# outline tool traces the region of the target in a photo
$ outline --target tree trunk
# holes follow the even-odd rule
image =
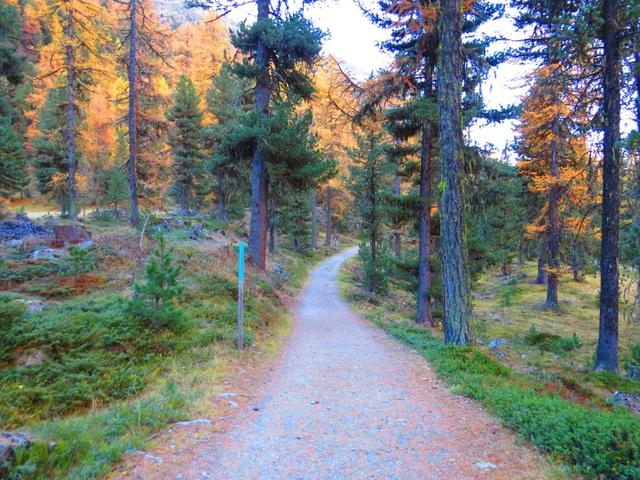
[[[253,267],[263,270],[266,268],[266,258],[268,219],[268,182],[264,140],[258,137],[253,149],[252,166],[252,190],[249,250]],[[269,104],[271,91],[269,68],[269,56],[268,47],[260,35],[257,44],[255,58],[255,64],[258,71],[255,92],[256,96],[255,105],[256,112],[262,121],[269,116]],[[257,22],[265,21],[269,16],[269,0],[257,0],[258,9]]]
[[[130,221],[133,226],[138,225],[140,220],[139,215],[137,187],[137,167],[136,163],[138,134],[137,136],[137,80],[136,76],[137,62],[137,41],[138,29],[137,20],[138,0],[130,0],[130,40],[128,64],[128,85],[129,89],[128,102],[128,127],[129,147],[128,170],[129,204],[130,202]]]
[[[537,266],[537,276],[534,284],[544,285],[546,281],[546,272],[545,268],[547,255],[547,241],[544,236],[540,238],[539,248],[539,252]]]
[[[68,204],[69,216],[72,220],[76,219],[78,214],[76,202],[77,201],[76,172],[75,131],[74,80],[74,50],[73,46],[74,34],[74,18],[73,11],[70,7],[67,13],[67,23],[66,36],[67,44],[65,48],[66,52],[65,60],[66,74],[66,97],[67,102],[66,109],[66,140],[68,179]]]
[[[275,203],[272,197],[269,201],[269,236],[268,249],[270,254],[274,254],[276,245],[276,218]]]
[[[226,193],[224,187],[224,179],[222,173],[217,173],[218,181],[216,209],[218,218],[227,223],[229,219],[226,204]]]
[[[553,182],[550,188],[549,197],[547,236],[548,246],[547,296],[546,297],[545,307],[551,309],[557,310],[559,307],[558,299],[559,253],[560,234],[558,209],[560,197],[559,172],[559,161],[558,134],[557,121],[553,121],[552,130],[550,171]]]
[[[326,193],[325,205],[326,219],[326,229],[325,244],[324,242],[325,247],[331,247],[332,223],[332,188],[328,185]]]
[[[603,3],[603,16],[602,37],[604,48],[603,93],[604,134],[603,143],[603,186],[600,269],[601,281],[600,296],[599,335],[595,366],[596,370],[618,371],[618,320],[619,280],[618,265],[620,190],[620,174],[621,154],[619,145],[620,137],[621,85],[620,79],[621,71],[620,50],[621,42],[619,0],[609,0]]]
[[[311,189],[310,194],[311,216],[311,247],[314,251],[317,247],[317,202],[316,193],[315,189]]]
[[[393,250],[396,257],[400,257],[402,249],[401,238],[401,234],[397,229],[394,233],[393,244]],[[394,179],[393,192],[398,198],[401,194],[401,177],[397,172]]]
[[[425,120],[422,127],[420,174],[420,204],[418,234],[419,238],[418,261],[418,278],[416,323],[434,325],[430,292],[431,284],[431,269],[429,259],[431,252],[431,243],[430,239],[431,225],[432,181],[432,144],[433,127],[432,122]],[[429,65],[425,72],[425,81],[424,94],[426,98],[431,98],[433,94],[433,66]]]
[[[438,72],[439,135],[442,189],[440,206],[441,212],[441,239],[444,304],[444,324],[445,342],[463,345],[471,342],[470,320],[471,314],[471,304],[464,238],[464,205],[462,195],[462,166],[464,159],[461,118],[461,88],[463,71],[461,45],[461,0],[441,0],[441,47]]]

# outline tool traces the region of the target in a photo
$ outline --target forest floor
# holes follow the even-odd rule
[[[208,216],[185,218],[167,215],[150,220],[147,233],[163,228],[165,238],[173,250],[173,263],[183,269],[178,281],[186,290],[178,302],[188,321],[178,330],[148,328],[126,316],[126,305],[130,298],[133,272],[143,282],[143,271],[156,242],[150,237],[141,241],[140,231],[130,227],[125,220],[101,214],[80,224],[92,234],[93,244],[88,251],[97,265],[85,273],[69,275],[66,269],[72,266],[69,257],[33,260],[36,251],[51,247],[52,238],[30,238],[21,243],[0,243],[0,383],[0,431],[25,432],[33,441],[33,447],[21,450],[8,473],[0,461],[0,478],[25,479],[57,478],[76,479],[102,478],[123,456],[140,455],[147,443],[168,428],[180,431],[180,422],[202,417],[212,399],[237,372],[259,371],[270,357],[276,357],[291,328],[289,306],[305,280],[310,267],[335,249],[304,254],[292,250],[283,242],[269,261],[268,274],[248,269],[245,290],[245,340],[247,347],[242,353],[236,349],[237,244],[247,233],[242,221],[225,224]]]
[[[351,249],[327,260],[315,269],[294,308],[294,326],[283,355],[268,368],[243,370],[230,380],[223,391],[213,396],[206,417],[213,420],[212,424],[172,430],[159,437],[148,454],[131,457],[113,475],[119,479],[190,479],[213,478],[225,479],[326,478],[461,478],[549,478],[551,470],[545,460],[530,448],[520,445],[513,434],[488,414],[474,401],[451,393],[438,379],[425,360],[360,317],[341,299],[337,279],[341,264],[357,250]]]

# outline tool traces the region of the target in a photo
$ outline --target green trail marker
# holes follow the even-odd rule
[[[243,350],[244,344],[244,276],[245,250],[245,246],[244,242],[240,242],[238,246],[238,292],[237,315],[237,343],[238,349]]]

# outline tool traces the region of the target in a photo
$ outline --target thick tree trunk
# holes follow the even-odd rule
[[[425,119],[422,129],[420,172],[420,204],[418,234],[419,238],[418,259],[418,278],[416,323],[434,325],[430,292],[431,284],[431,269],[429,259],[431,252],[431,241],[430,237],[431,225],[432,181],[432,146],[433,124]],[[424,95],[430,99],[433,95],[433,65],[426,68]]]
[[[325,219],[326,234],[324,243],[325,247],[331,247],[332,223],[332,187],[327,187],[325,203],[326,221]]]
[[[552,129],[551,152],[550,171],[553,182],[550,188],[549,197],[547,236],[548,246],[547,296],[546,297],[545,307],[551,309],[557,310],[559,308],[558,297],[559,255],[560,232],[558,211],[560,196],[559,173],[559,162],[558,133],[557,122],[554,122]]]
[[[604,135],[603,142],[603,186],[600,272],[601,278],[600,299],[599,334],[595,366],[596,370],[618,371],[618,314],[619,290],[618,255],[619,241],[620,180],[621,154],[620,149],[621,71],[620,51],[621,35],[619,24],[620,10],[619,0],[609,0],[603,3],[603,16],[602,37],[604,48],[603,93]]]
[[[137,40],[138,32],[137,17],[138,9],[137,0],[130,0],[130,40],[128,64],[128,85],[129,89],[128,102],[128,127],[129,147],[128,170],[128,177],[130,216],[130,221],[133,226],[138,225],[139,221],[138,195],[137,192],[137,142],[138,138],[137,131],[137,79],[136,75],[137,63]]]
[[[265,154],[265,147],[263,139],[257,138],[253,149],[252,168],[252,189],[249,251],[253,266],[262,270],[266,269],[266,258],[268,219],[268,176]],[[256,80],[256,98],[255,109],[261,119],[265,119],[268,115],[271,90],[269,68],[268,47],[260,36],[257,43],[255,62],[258,73]],[[269,0],[257,0],[258,9],[257,22],[263,21],[269,17]]]
[[[537,276],[534,284],[543,285],[546,283],[546,272],[545,268],[547,256],[547,242],[546,237],[540,237],[539,247],[539,251],[537,265]]]
[[[311,216],[311,247],[314,251],[317,247],[317,202],[316,193],[315,189],[311,189],[310,194]]]
[[[439,135],[442,189],[440,206],[441,220],[441,235],[442,269],[444,301],[444,324],[445,342],[464,345],[470,343],[471,337],[470,323],[471,307],[469,283],[464,240],[464,205],[462,195],[462,178],[463,150],[461,116],[462,55],[461,48],[461,0],[442,0],[440,51],[438,73]]]
[[[66,109],[66,138],[68,185],[68,204],[69,216],[72,220],[76,219],[78,214],[77,205],[76,166],[75,137],[74,72],[75,74],[73,39],[74,41],[74,18],[73,11],[70,7],[67,13],[67,25],[66,32],[67,44],[65,48],[66,53],[65,57],[66,77],[66,97],[67,102]]]

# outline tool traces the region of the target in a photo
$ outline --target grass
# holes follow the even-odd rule
[[[636,479],[640,477],[640,418],[622,408],[605,404],[596,398],[593,405],[584,404],[575,397],[566,396],[570,392],[576,396],[582,387],[569,377],[565,379],[566,385],[558,379],[516,371],[498,360],[484,349],[477,347],[459,347],[447,346],[427,330],[414,324],[409,316],[412,308],[403,292],[396,292],[374,305],[363,300],[357,287],[357,279],[347,267],[341,274],[342,289],[345,296],[364,316],[396,338],[414,349],[429,361],[440,378],[448,384],[452,392],[478,400],[504,423],[533,445],[570,469],[571,475],[580,474],[590,478]],[[610,386],[613,375],[595,377]],[[527,298],[528,292],[524,287],[520,299]],[[589,398],[589,390],[584,390],[582,396]],[[564,337],[552,337],[552,344]],[[630,382],[617,376],[616,382]]]
[[[119,222],[109,225],[101,221],[90,227],[94,234],[99,273],[106,279],[95,292],[74,291],[68,296],[59,296],[41,313],[26,313],[19,299],[25,299],[24,288],[38,285],[38,276],[20,279],[15,291],[1,294],[0,309],[11,322],[0,339],[0,428],[25,430],[36,438],[35,446],[20,451],[8,477],[16,479],[56,478],[99,478],[108,473],[126,451],[144,448],[147,439],[169,423],[194,417],[201,409],[199,401],[221,382],[226,370],[244,358],[265,358],[277,351],[290,326],[286,302],[303,284],[309,267],[324,257],[321,253],[305,255],[282,248],[276,256],[287,273],[288,281],[276,289],[270,276],[249,269],[247,273],[245,316],[247,350],[239,353],[235,347],[236,296],[236,259],[223,246],[204,241],[194,242],[179,233],[170,235],[175,251],[175,261],[183,268],[181,279],[187,290],[179,302],[188,320],[186,328],[177,332],[148,330],[126,318],[123,298],[130,295],[131,273],[145,264],[136,260],[135,254],[148,255],[149,248],[138,249],[137,233]],[[42,270],[48,281],[60,281],[52,272]],[[229,244],[237,243],[238,237],[232,232],[227,234]],[[35,358],[36,362],[23,362],[21,358]]]

